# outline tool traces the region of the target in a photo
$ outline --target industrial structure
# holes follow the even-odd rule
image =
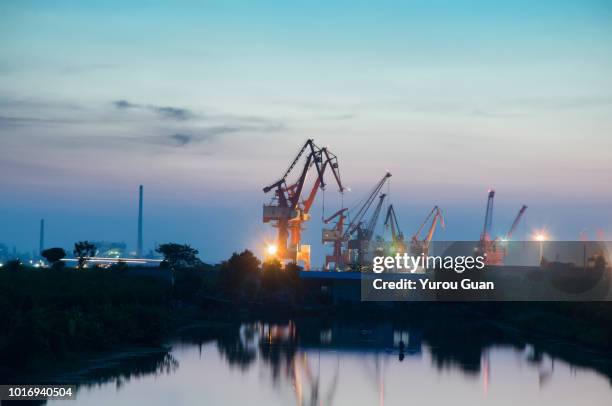
[[[345,190],[341,182],[337,157],[325,147],[319,147],[310,139],[305,143],[287,169],[277,182],[263,188],[264,194],[274,190],[271,203],[263,206],[263,223],[271,222],[278,229],[276,241],[268,246],[268,255],[276,257],[280,260],[303,264],[305,269],[310,269],[310,245],[302,244],[301,235],[304,223],[310,219],[310,210],[319,189],[324,190],[326,185],[324,179],[325,170],[329,169],[332,173],[341,193]],[[314,166],[316,170],[316,179],[305,201],[302,195],[305,185],[308,172]],[[291,182],[288,180],[294,169],[301,160],[305,161],[296,181]]]
[[[137,245],[136,256],[140,258],[143,254],[143,185],[139,185],[139,198],[138,221],[138,228]]]
[[[357,206],[350,222],[344,227],[345,220],[351,214],[349,209],[343,208],[324,221],[328,223],[337,217],[335,228],[329,229],[323,229],[323,243],[329,242],[333,243],[333,252],[332,256],[326,256],[325,269],[330,270],[332,262],[335,270],[344,270],[348,267],[355,268],[362,268],[367,262],[366,254],[370,251],[370,245],[381,210],[387,194],[380,194],[381,190],[391,176],[388,171],[367,196],[361,205]],[[368,214],[377,196],[379,200],[370,216]]]
[[[329,229],[322,229],[322,242],[327,243],[329,242],[333,244],[333,248],[332,255],[326,255],[325,260],[325,269],[330,270],[333,263],[334,269],[341,269],[344,263],[348,263],[348,257],[347,252],[343,251],[343,245],[344,223],[346,218],[347,208],[342,208],[328,218],[324,220],[324,224],[328,224],[336,219],[337,219],[333,228]]]
[[[407,252],[407,248],[403,233],[401,231],[397,217],[392,203],[388,207],[386,216],[384,226],[391,231],[391,245],[390,249],[391,253],[400,253]]]
[[[436,229],[438,222],[443,229],[445,228],[444,218],[441,209],[435,205],[416,232],[411,238],[411,251],[412,255],[423,255],[427,256],[429,252],[429,247]],[[431,223],[428,231],[424,238],[421,239],[421,232],[431,218]]]
[[[445,229],[445,221],[442,210],[435,205],[410,239],[409,248],[401,229],[395,208],[389,201],[389,194],[381,191],[392,175],[387,171],[365,197],[350,210],[343,205],[329,217],[323,216],[322,244],[332,244],[332,253],[325,255],[324,271],[362,270],[367,269],[374,255],[392,255],[409,252],[415,256],[428,255],[434,234],[438,226]],[[277,230],[275,240],[266,246],[266,258],[303,265],[306,270],[310,269],[310,246],[302,241],[302,232],[306,223],[311,219],[310,211],[319,190],[325,190],[326,185],[324,175],[330,170],[341,194],[346,190],[341,181],[337,156],[327,148],[317,146],[312,139],[308,139],[279,179],[270,185],[263,188],[264,193],[272,192],[271,201],[263,206],[263,222],[272,224]],[[489,190],[483,230],[480,236],[478,251],[485,255],[487,265],[502,265],[506,254],[503,242],[511,239],[527,208],[525,204],[521,207],[508,232],[501,237],[492,237],[493,207],[495,191]],[[387,206],[384,227],[391,232],[391,242],[379,236],[374,239],[376,226],[386,202]],[[139,215],[139,248],[141,249],[142,186],[141,185]],[[306,187],[309,172],[314,172],[314,179],[310,189]]]
[[[520,209],[509,230],[503,237],[492,237],[493,207],[495,194],[495,190],[489,190],[486,208],[484,226],[480,238],[480,243],[479,250],[485,257],[485,263],[488,265],[503,265],[506,254],[506,248],[503,243],[511,239],[527,208],[524,204]]]

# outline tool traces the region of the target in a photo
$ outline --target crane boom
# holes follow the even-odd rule
[[[491,236],[492,223],[493,209],[493,205],[494,201],[495,191],[491,189],[489,191],[486,209],[484,227],[480,239],[482,241],[486,241],[490,240]]]
[[[308,214],[319,189],[325,190],[325,186],[323,182],[323,175],[328,167],[330,168],[338,185],[340,193],[343,193],[345,189],[340,179],[338,168],[337,157],[328,151],[326,147],[321,149],[321,158],[325,159],[321,167],[321,176],[318,177],[310,192],[308,197],[303,204],[303,212]]]
[[[284,173],[282,177],[278,181],[271,185],[267,186],[263,188],[264,193],[268,193],[270,190],[279,186],[286,182],[286,179],[298,162],[303,154],[309,146],[313,150],[314,143],[314,139],[308,139],[302,147],[288,168]]]
[[[445,226],[444,219],[442,212],[437,205],[436,207],[435,205],[434,209],[436,213],[433,218],[430,228],[426,237],[424,241],[425,243],[429,244],[431,241],[436,228],[437,222],[440,221],[440,225],[444,230]]]
[[[347,208],[343,208],[339,210],[326,219],[324,219],[324,223],[327,224],[328,224],[337,217],[339,216],[348,210]]]
[[[435,232],[438,222],[440,222],[441,227],[445,228],[444,218],[441,210],[438,206],[434,206],[427,216],[426,218],[417,231],[411,238],[411,250],[414,255],[419,255],[421,254],[428,255],[429,250],[429,246]],[[430,220],[431,218],[431,224],[426,236],[421,241],[420,236],[423,229]]]
[[[360,227],[364,217],[370,207],[381,189],[388,179],[392,176],[388,171],[383,177],[376,185],[364,203],[360,208],[349,225],[344,233],[344,238],[346,238]]]
[[[508,232],[505,237],[508,240],[510,240],[524,214],[528,206],[524,205],[523,205],[519,211],[512,224]]]
[[[381,209],[386,196],[386,194],[381,194],[378,202],[372,215],[365,231],[366,241],[370,241],[372,238],[376,224],[380,215]]]
[[[431,241],[438,221],[440,221],[442,228],[445,228],[444,220],[442,212],[440,208],[436,204],[432,209],[416,232],[412,237],[412,241],[416,242],[420,241],[420,236],[423,229],[428,222],[433,216],[432,222],[429,229],[426,237],[422,241],[427,242]]]

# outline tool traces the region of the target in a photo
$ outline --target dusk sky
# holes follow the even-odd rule
[[[0,242],[26,252],[37,248],[39,219],[47,221],[46,245],[69,247],[78,239],[123,241],[135,249],[138,184],[145,185],[145,249],[167,241],[187,242],[200,250],[203,261],[216,262],[245,247],[261,251],[262,240],[274,236],[274,229],[261,221],[262,205],[270,200],[261,189],[279,178],[307,137],[338,154],[343,181],[352,190],[344,195],[345,204],[352,207],[389,169],[393,174],[389,192],[405,234],[411,234],[435,203],[444,208],[448,228],[436,238],[477,240],[482,226],[488,188],[497,190],[494,229],[503,234],[522,203],[529,206],[520,239],[543,226],[557,239],[574,240],[584,230],[593,239],[597,229],[612,237],[612,1],[406,1],[402,2],[308,1],[298,6],[284,2],[147,2],[126,6],[124,2],[10,1],[0,2]],[[322,208],[319,200],[304,238],[313,245],[313,264],[321,264],[320,223]],[[332,182],[325,193],[325,214],[332,214],[341,203]]]

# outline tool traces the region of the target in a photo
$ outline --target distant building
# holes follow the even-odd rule
[[[92,244],[94,244],[96,248],[96,256],[100,257],[111,258],[116,258],[125,257],[127,254],[127,245],[123,242],[99,241],[93,241]]]

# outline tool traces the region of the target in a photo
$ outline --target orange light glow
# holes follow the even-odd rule
[[[277,251],[278,251],[278,247],[275,245],[271,244],[267,246],[266,251],[268,255],[272,256],[276,255]]]

